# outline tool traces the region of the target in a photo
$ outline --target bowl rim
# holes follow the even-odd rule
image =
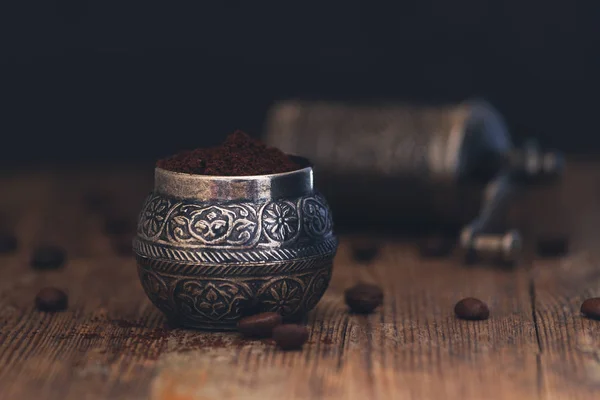
[[[302,167],[295,170],[272,174],[250,175],[207,175],[195,174],[173,171],[158,167],[155,167],[155,171],[158,170],[166,174],[181,175],[190,177],[196,177],[193,179],[206,180],[226,180],[230,179],[243,180],[255,180],[267,177],[274,177],[285,176],[309,169],[312,169],[312,165],[308,159],[300,156],[288,155],[288,157],[300,164]]]
[[[297,156],[289,156],[303,167],[299,169],[282,173],[259,175],[239,176],[201,175],[177,172],[155,167],[154,180],[154,191],[159,194],[174,198],[206,202],[239,201],[258,201],[274,199],[285,197],[297,197],[313,193],[313,172],[312,165],[308,159]]]

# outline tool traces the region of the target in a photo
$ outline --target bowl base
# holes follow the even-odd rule
[[[204,323],[195,321],[169,320],[169,325],[177,328],[188,329],[217,332],[229,332],[237,330],[237,323],[223,324]]]
[[[178,320],[168,319],[168,325],[173,328],[178,328],[199,330],[217,332],[226,332],[237,331],[237,322],[233,323],[210,323],[185,320]],[[306,325],[308,313],[296,313],[298,314],[288,315],[283,317],[283,323],[302,324]]]

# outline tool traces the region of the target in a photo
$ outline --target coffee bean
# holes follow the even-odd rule
[[[105,233],[112,235],[117,235],[130,233],[135,232],[135,223],[131,220],[127,218],[121,217],[110,217],[105,220],[104,229]]]
[[[68,297],[65,292],[59,289],[51,287],[47,287],[40,290],[35,298],[35,305],[38,310],[51,312],[58,311],[62,311],[66,309],[68,304]]]
[[[103,212],[107,211],[111,203],[111,199],[108,193],[102,192],[91,192],[84,195],[83,200],[86,207],[89,211],[96,212]]]
[[[282,323],[282,319],[281,315],[275,312],[266,312],[242,318],[238,323],[238,328],[239,332],[248,337],[270,337],[274,328]]]
[[[280,348],[284,350],[289,350],[300,349],[307,340],[309,335],[306,327],[302,325],[290,324],[278,325],[273,329],[272,336],[273,339]]]
[[[132,237],[129,235],[119,235],[111,239],[111,244],[113,249],[117,255],[125,257],[132,256],[133,254],[133,248]]]
[[[556,235],[558,236],[551,236],[538,238],[537,243],[537,252],[539,256],[544,257],[558,257],[564,255],[569,252],[568,251],[569,242],[566,236]]]
[[[40,269],[53,269],[61,267],[65,263],[66,259],[66,255],[65,250],[61,248],[56,246],[44,245],[46,246],[41,246],[35,249],[31,260],[31,264],[33,268]]]
[[[14,251],[17,249],[18,243],[17,239],[14,235],[7,233],[0,233],[0,254],[9,253]]]
[[[361,262],[365,262],[373,260],[376,257],[379,250],[377,246],[373,243],[356,243],[352,245],[352,254],[354,259]]]
[[[580,310],[582,314],[591,319],[600,320],[600,298],[596,297],[597,298],[590,298],[585,300],[582,304]]]
[[[483,320],[488,319],[489,315],[489,311],[488,307],[485,303],[478,299],[469,297],[461,300],[456,304],[454,310],[457,317],[462,319],[469,320]]]
[[[359,313],[371,313],[376,308],[382,304],[383,300],[383,293],[380,287],[370,284],[360,283],[345,291],[345,299],[346,303],[350,308],[352,312]]]
[[[444,257],[449,255],[452,251],[454,247],[456,239],[455,238],[445,234],[431,234],[421,239],[419,243],[419,252],[422,257]]]

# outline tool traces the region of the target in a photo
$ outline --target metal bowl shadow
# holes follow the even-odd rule
[[[291,172],[269,175],[233,177],[190,175],[156,168],[154,191],[146,198],[138,219],[137,234],[133,244],[141,283],[150,300],[173,322],[188,327],[215,330],[234,330],[238,320],[248,313],[260,311],[278,311],[285,317],[303,314],[315,307],[327,288],[331,277],[333,259],[337,249],[337,239],[333,233],[333,223],[328,203],[313,187],[313,171],[306,159],[294,157],[304,168]]]

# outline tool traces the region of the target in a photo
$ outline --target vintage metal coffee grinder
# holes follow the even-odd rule
[[[506,210],[520,184],[552,180],[560,176],[563,168],[562,156],[554,152],[543,153],[532,142],[519,149],[514,147],[501,115],[487,101],[474,99],[462,103],[438,106],[423,106],[388,103],[351,104],[321,101],[286,100],[275,104],[268,115],[264,140],[288,153],[304,156],[312,161],[319,177],[318,184],[330,202],[337,222],[343,225],[429,226],[458,224],[463,227],[460,233],[460,245],[470,255],[510,262],[515,260],[521,247],[520,233],[506,225]]]

